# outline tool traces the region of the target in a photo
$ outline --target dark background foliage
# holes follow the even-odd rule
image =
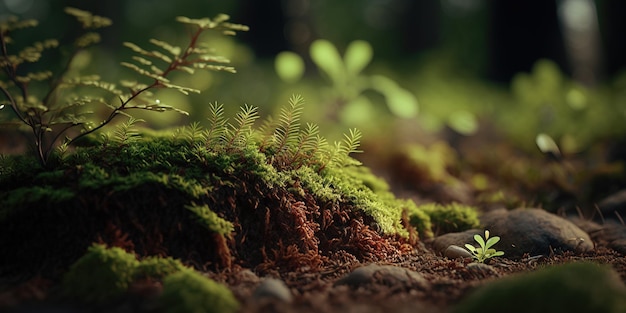
[[[531,0],[527,1],[449,0],[347,0],[343,1],[279,0],[200,1],[192,0],[164,1],[133,0],[89,1],[3,0],[0,4],[0,18],[12,14],[39,19],[43,24],[56,26],[42,29],[49,37],[68,36],[74,31],[61,9],[66,6],[73,6],[112,18],[115,24],[104,33],[105,44],[111,52],[119,52],[120,42],[148,36],[155,37],[168,32],[174,17],[180,15],[196,18],[214,15],[221,12],[232,15],[233,21],[251,26],[251,32],[240,36],[240,40],[252,49],[257,59],[272,58],[280,51],[291,50],[304,54],[314,39],[325,38],[341,47],[356,39],[364,39],[371,43],[379,60],[384,60],[400,68],[407,62],[431,51],[447,55],[464,69],[496,82],[508,82],[515,73],[530,70],[535,61],[542,58],[552,59],[567,73],[587,82],[594,82],[612,77],[625,66],[625,47],[619,30],[624,29],[626,4],[618,0],[567,0],[559,1]],[[577,38],[586,37],[587,42],[574,47],[568,41],[568,34],[578,30]],[[591,61],[576,59],[577,48],[595,51]],[[592,73],[578,74],[579,67],[592,66]],[[590,13],[593,18],[591,22],[584,20]],[[571,9],[569,15],[564,14],[568,5]],[[590,5],[595,12],[584,11]],[[567,16],[575,21],[568,25]]]

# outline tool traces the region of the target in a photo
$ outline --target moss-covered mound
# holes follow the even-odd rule
[[[413,202],[396,199],[382,182],[347,155],[356,149],[360,135],[354,130],[340,143],[328,146],[309,124],[306,130],[287,130],[296,123],[286,121],[254,131],[245,120],[252,110],[246,106],[235,119],[234,125],[214,117],[215,127],[200,131],[197,125],[164,135],[136,136],[117,135],[78,149],[66,157],[61,156],[48,168],[38,167],[33,159],[23,156],[3,158],[0,180],[0,245],[13,256],[3,259],[0,268],[11,273],[39,271],[49,274],[59,274],[82,255],[94,241],[134,252],[141,256],[169,256],[206,268],[226,268],[236,264],[257,269],[274,268],[289,270],[305,266],[313,269],[331,259],[347,257],[368,260],[387,258],[410,250],[418,235],[405,213],[410,207],[412,223],[425,235],[431,234],[429,216],[419,213]]]
[[[64,298],[88,305],[104,305],[108,302],[114,302],[130,292],[128,287],[141,280],[154,280],[162,282],[162,293],[158,294],[158,308],[164,312],[235,312],[240,305],[232,293],[227,287],[208,278],[172,258],[149,257],[139,261],[134,254],[129,253],[118,247],[108,248],[102,245],[96,244],[90,247],[85,255],[75,262],[63,277],[61,290]]]

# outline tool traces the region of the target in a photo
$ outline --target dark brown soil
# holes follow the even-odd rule
[[[248,269],[238,267],[220,272],[205,272],[208,276],[229,286],[242,304],[241,312],[444,312],[448,312],[475,288],[481,285],[506,276],[530,272],[543,267],[571,262],[589,261],[612,266],[626,283],[626,258],[616,252],[601,246],[591,252],[583,254],[568,253],[549,256],[527,256],[519,260],[511,260],[504,258],[493,258],[489,263],[493,270],[492,272],[473,271],[466,266],[472,261],[468,259],[450,259],[435,255],[426,245],[403,257],[376,263],[399,266],[416,271],[424,276],[430,285],[426,288],[400,282],[380,281],[358,287],[343,285],[334,285],[336,281],[354,269],[365,264],[349,258],[335,260],[317,270],[301,269],[293,271],[283,272],[278,268],[268,269],[265,275],[256,276]],[[67,305],[50,302],[46,298],[56,292],[55,284],[51,280],[35,277],[0,294],[0,306],[5,307],[20,304],[15,308],[67,308]],[[160,282],[138,282],[130,288],[128,296],[118,302],[95,308],[95,311],[124,312],[130,307],[133,311],[154,312],[154,300],[161,290]],[[252,295],[260,280],[267,277],[278,278],[285,282],[295,297],[291,303],[270,299],[255,300]],[[24,312],[17,309],[13,312]]]

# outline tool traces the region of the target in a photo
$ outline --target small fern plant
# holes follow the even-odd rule
[[[59,40],[47,39],[15,51],[11,50],[16,41],[13,35],[23,28],[37,27],[37,20],[22,20],[12,17],[0,23],[0,92],[5,99],[0,99],[0,108],[10,107],[17,119],[17,125],[25,125],[32,135],[36,154],[42,165],[46,166],[52,152],[57,148],[63,150],[80,138],[96,131],[109,124],[120,115],[130,117],[129,110],[144,110],[160,112],[175,111],[184,114],[188,112],[162,103],[153,97],[153,90],[161,88],[170,88],[185,94],[201,92],[195,89],[175,84],[169,79],[173,72],[182,71],[192,75],[197,70],[225,71],[234,73],[236,69],[226,64],[230,61],[224,57],[212,55],[209,48],[203,47],[199,37],[206,31],[219,31],[226,35],[234,35],[238,31],[248,31],[247,26],[228,22],[229,16],[221,14],[214,18],[193,19],[178,16],[177,21],[193,28],[187,45],[183,48],[155,39],[149,40],[154,48],[146,49],[128,41],[124,45],[136,53],[131,62],[121,62],[121,66],[133,70],[144,82],[122,80],[117,84],[103,81],[98,75],[68,77],[74,61],[79,52],[92,46],[100,41],[99,29],[111,25],[111,20],[82,10],[67,7],[64,12],[76,19],[85,32],[76,39],[70,48],[71,52],[62,63],[61,70],[56,72],[48,69],[36,72],[28,72],[34,62],[38,64],[46,50],[59,48]],[[109,108],[103,119],[95,123],[91,117],[94,105],[103,105]],[[84,88],[89,88],[90,92],[86,94],[76,94]],[[131,125],[138,120],[130,120]]]
[[[478,243],[479,247],[476,247],[470,244],[465,244],[466,249],[468,249],[472,255],[473,259],[479,263],[483,263],[490,258],[504,255],[504,251],[498,251],[491,247],[500,241],[500,237],[496,236],[490,237],[490,234],[488,230],[485,230],[484,234],[484,238],[478,234],[474,235],[474,240]]]
[[[205,129],[197,122],[191,124],[183,129],[182,135],[187,142],[216,153],[236,153],[252,147],[267,156],[268,163],[280,170],[296,170],[305,165],[315,169],[319,172],[330,166],[335,167],[341,167],[360,164],[357,160],[350,158],[349,154],[361,152],[359,148],[362,133],[357,129],[350,129],[344,136],[343,140],[337,141],[331,146],[325,137],[320,135],[318,125],[309,122],[303,128],[301,122],[304,100],[301,95],[293,95],[286,106],[282,107],[278,117],[269,116],[257,127],[253,126],[259,118],[258,108],[248,105],[242,106],[231,123],[225,116],[223,105],[216,102],[209,105],[209,126]]]

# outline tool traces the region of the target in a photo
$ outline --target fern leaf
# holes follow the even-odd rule
[[[166,82],[162,82],[162,85],[168,88],[176,90],[180,92],[185,95],[188,95],[190,92],[199,94],[200,92],[199,90],[192,88],[182,86],[169,83]]]
[[[38,21],[34,19],[19,20],[16,16],[9,16],[6,21],[0,22],[0,30],[3,34],[14,30],[18,30],[26,28],[36,27],[38,25]],[[4,41],[8,43],[11,41]]]
[[[252,126],[259,117],[257,107],[246,104],[235,116],[235,124],[229,124],[224,133],[224,140],[226,143],[226,148],[240,148],[245,146],[249,143],[253,133]]]
[[[343,148],[339,151],[346,155],[347,155],[351,153],[361,153],[362,151],[357,149],[360,145],[360,139],[362,138],[362,134],[358,129],[354,128],[355,129],[349,129],[349,134],[344,134],[344,138],[342,147]]]
[[[298,143],[296,148],[291,154],[290,159],[288,163],[295,167],[299,167],[303,164],[303,160],[310,158],[314,154],[317,149],[319,134],[319,126],[315,124],[311,123],[307,123],[307,127],[302,131],[300,133],[298,137]]]
[[[349,130],[349,134],[344,134],[344,139],[340,141],[334,143],[334,147],[330,149],[327,153],[326,161],[321,168],[331,165],[337,167],[341,167],[349,165],[360,165],[360,162],[354,159],[349,156],[350,153],[358,153],[363,151],[358,150],[359,145],[362,134],[357,128]]]
[[[122,123],[115,129],[113,140],[121,145],[127,144],[135,141],[139,139],[140,134],[136,128],[134,128],[135,124],[139,122],[144,122],[144,120],[135,118],[130,116],[127,122]]]
[[[184,132],[185,138],[188,144],[192,145],[202,140],[206,140],[203,130],[203,129],[199,122],[195,121],[188,126],[184,128]]]
[[[224,109],[222,104],[218,104],[218,102],[209,104],[209,111],[210,111],[208,119],[210,124],[208,129],[205,132],[207,146],[215,146],[220,138],[223,138],[224,133],[226,129],[227,120],[224,116]]]
[[[181,52],[181,48],[176,46],[173,46],[166,42],[155,39],[150,39],[150,43],[151,43],[163,49],[171,54],[172,56],[177,57],[179,56]]]
[[[88,29],[92,29],[105,27],[109,26],[113,23],[110,19],[92,14],[91,12],[85,11],[71,7],[66,7],[64,12],[75,17],[82,24],[83,28]]]
[[[259,139],[259,151],[264,152],[269,147],[275,144],[275,138],[274,133],[278,125],[277,121],[270,115],[262,122],[258,129]]]
[[[203,63],[195,63],[193,64],[194,68],[211,70],[216,71],[223,71],[232,73],[236,73],[236,71],[234,67],[228,66],[215,65]]]
[[[279,125],[276,129],[275,134],[277,145],[276,154],[283,154],[290,150],[297,142],[300,129],[300,121],[303,109],[304,99],[299,95],[292,95],[289,100],[289,106],[281,108],[279,116]]]
[[[151,61],[146,59],[142,57],[137,56],[133,56],[132,59],[136,60],[138,62],[143,65],[152,65],[152,63]]]
[[[75,46],[79,48],[85,48],[98,43],[102,40],[100,34],[93,32],[89,32],[82,35],[78,38],[75,41]]]
[[[158,81],[162,83],[168,83],[169,81],[168,79],[159,74],[151,72],[141,68],[138,66],[134,64],[126,62],[119,63],[123,66],[128,68],[134,71],[143,76],[145,76]]]

